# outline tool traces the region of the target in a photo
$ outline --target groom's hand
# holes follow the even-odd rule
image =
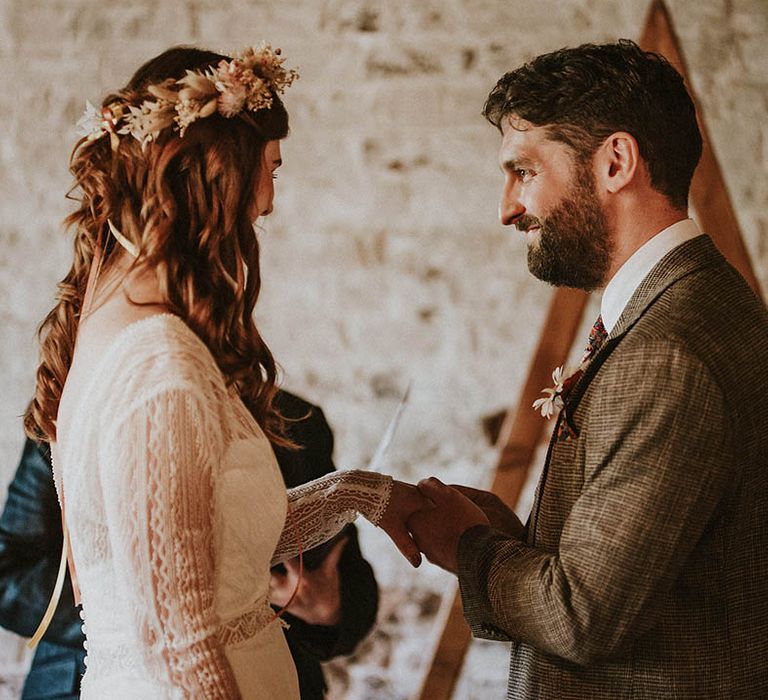
[[[459,540],[466,530],[477,525],[489,525],[490,521],[481,508],[457,490],[444,484],[434,477],[430,477],[419,482],[418,490],[433,503],[433,507],[420,510],[412,515],[408,522],[408,526],[418,547],[431,562],[452,573],[456,573],[458,568],[457,557]]]
[[[496,495],[491,492],[461,485],[452,484],[451,488],[455,489],[471,500],[486,514],[492,527],[521,540],[525,540],[525,528],[515,513]]]

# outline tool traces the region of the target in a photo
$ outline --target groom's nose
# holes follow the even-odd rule
[[[508,182],[504,187],[499,204],[499,219],[502,225],[513,225],[525,212],[525,206],[520,202],[519,195],[519,188],[515,182]]]

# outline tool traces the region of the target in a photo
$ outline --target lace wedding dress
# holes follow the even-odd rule
[[[306,550],[329,538],[360,513],[376,524],[385,510],[391,489],[391,478],[361,471],[339,472],[287,492],[269,442],[234,390],[226,388],[223,376],[205,345],[179,318],[167,314],[149,317],[125,327],[106,350],[70,412],[67,432],[54,447],[56,482],[65,510],[82,599],[88,653],[87,670],[82,682],[82,698],[242,698],[285,700],[299,697],[295,670],[280,625],[268,603],[269,565],[296,555],[298,540]]]

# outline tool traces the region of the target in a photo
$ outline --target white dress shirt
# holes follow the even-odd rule
[[[698,226],[692,219],[688,218],[679,221],[661,231],[646,242],[624,263],[611,279],[605,288],[601,302],[601,315],[606,331],[610,334],[633,294],[650,271],[665,255],[686,241],[702,234]]]

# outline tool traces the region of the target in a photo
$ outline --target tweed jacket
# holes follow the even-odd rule
[[[566,440],[551,442],[523,541],[481,525],[464,533],[459,546],[459,579],[465,615],[475,636],[512,642],[508,698],[601,698],[768,698],[768,412],[761,402],[768,393],[768,311],[706,236],[699,236],[670,251],[643,280],[616,325],[567,400],[565,415],[576,435]]]
[[[62,542],[60,511],[52,477],[48,446],[27,440],[0,519],[0,625],[23,636],[31,636],[43,614],[55,582]],[[342,654],[350,654],[374,625],[378,607],[378,588],[371,566],[362,556],[355,527],[351,524],[339,535],[349,538],[339,561],[341,605],[341,620],[336,626],[312,625],[288,614],[284,616],[291,626],[284,631],[297,669],[302,700],[321,700],[325,695],[325,681],[320,662]],[[40,698],[78,698],[80,679],[85,670],[81,621],[74,600],[70,581],[67,577],[61,599],[52,622],[37,650],[21,696],[25,700]],[[276,406],[290,421],[287,434],[301,448],[296,451],[276,446],[275,453],[287,486],[293,487],[333,471],[333,434],[321,409],[282,389],[276,396]],[[310,569],[320,565],[335,539],[305,553],[305,567]]]

